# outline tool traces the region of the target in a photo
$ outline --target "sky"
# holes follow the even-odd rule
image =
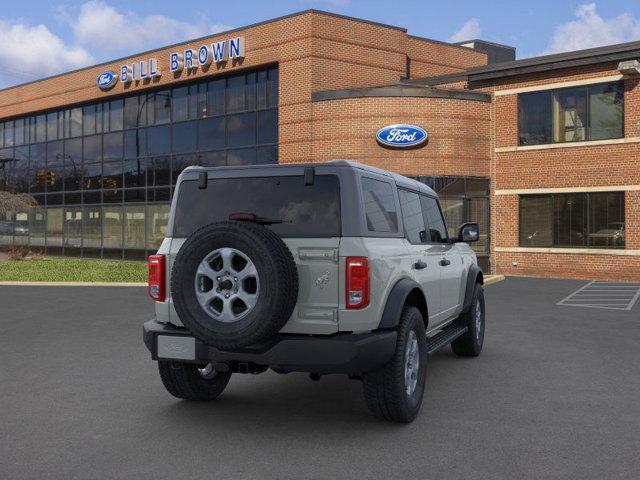
[[[0,88],[126,56],[143,51],[311,8],[323,10],[403,27],[411,34],[446,41],[460,41],[477,38],[515,46],[518,58],[568,51],[636,40],[640,40],[640,1],[636,0],[492,0],[457,0],[448,2],[429,0],[270,0],[210,0],[206,1],[174,0],[3,0],[0,12]]]

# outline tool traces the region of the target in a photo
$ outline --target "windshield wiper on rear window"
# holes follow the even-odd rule
[[[279,224],[285,223],[285,221],[281,219],[276,219],[263,217],[247,212],[237,212],[229,214],[229,220],[251,222],[262,225],[266,225]]]

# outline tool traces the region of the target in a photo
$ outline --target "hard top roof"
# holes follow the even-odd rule
[[[191,166],[186,168],[184,172],[203,170],[219,170],[223,169],[227,171],[234,170],[242,171],[251,170],[285,169],[313,167],[318,170],[325,168],[335,168],[335,167],[356,169],[367,172],[388,177],[394,181],[399,186],[422,192],[432,196],[438,196],[431,188],[420,182],[402,175],[351,160],[332,160],[328,162],[318,163],[300,163],[261,165],[247,165],[235,166],[207,167]]]

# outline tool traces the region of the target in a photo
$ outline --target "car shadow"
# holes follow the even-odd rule
[[[256,428],[279,429],[301,432],[307,427],[311,433],[317,429],[330,430],[337,428],[349,435],[348,427],[354,425],[353,436],[362,435],[364,429],[371,432],[385,432],[390,428],[401,428],[402,425],[378,420],[369,413],[363,395],[362,383],[358,380],[351,380],[342,375],[326,375],[317,382],[309,380],[307,374],[297,373],[282,375],[269,372],[257,376],[234,374],[226,391],[214,402],[192,402],[170,398],[168,403],[161,404],[147,413],[155,418],[151,421],[163,423],[167,428],[173,427],[195,431],[213,428],[219,436],[226,431],[234,433],[246,430],[250,431]],[[427,390],[421,414],[413,425],[420,423],[420,419],[436,413],[437,409],[431,393],[442,387],[446,380],[447,363],[459,360],[450,352],[441,352],[430,358],[427,380]]]

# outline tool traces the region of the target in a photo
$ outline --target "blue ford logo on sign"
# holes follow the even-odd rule
[[[423,129],[414,125],[404,124],[397,124],[384,127],[379,130],[376,135],[378,142],[384,145],[397,148],[405,148],[418,146],[426,141],[428,137],[427,132]]]
[[[114,86],[117,81],[118,77],[115,73],[110,71],[106,71],[101,73],[96,79],[96,83],[99,88],[103,90],[107,90]]]

